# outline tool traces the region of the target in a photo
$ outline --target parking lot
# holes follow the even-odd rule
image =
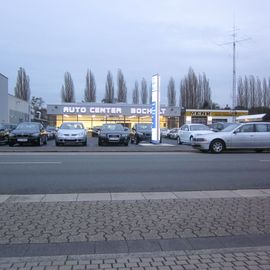
[[[98,138],[88,135],[88,139],[87,146],[75,145],[56,146],[54,140],[48,140],[47,145],[37,146],[28,145],[26,144],[21,146],[17,145],[10,147],[7,145],[0,145],[0,151],[4,152],[23,151],[41,151],[43,152],[50,151],[54,152],[55,151],[59,152],[64,151],[78,151],[82,152],[86,151],[160,151],[158,150],[167,151],[196,151],[189,145],[178,145],[176,140],[166,138],[162,138],[162,143],[158,145],[155,145],[148,142],[141,142],[137,145],[135,144],[129,143],[128,148],[127,146],[117,145],[98,146]]]

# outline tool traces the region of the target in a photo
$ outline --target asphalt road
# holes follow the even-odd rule
[[[117,192],[150,192],[196,190],[209,190],[263,188],[270,188],[270,153],[227,153],[219,155],[196,153],[0,153],[0,194],[27,194],[60,193]]]

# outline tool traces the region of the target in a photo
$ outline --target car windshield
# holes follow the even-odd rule
[[[36,123],[21,123],[17,126],[16,130],[39,130],[40,125]]]
[[[112,125],[108,124],[106,124],[102,126],[101,131],[124,131],[124,129],[122,125],[120,124],[114,124],[116,125],[110,124]]]
[[[137,124],[137,129],[140,130],[148,130],[152,128],[151,124],[139,124],[138,126]]]
[[[221,131],[223,132],[229,132],[233,130],[239,126],[241,124],[232,124],[228,126]]]
[[[55,129],[55,127],[51,127],[49,126],[45,129],[49,131],[54,131]]]
[[[205,130],[210,130],[208,126],[202,125],[192,125],[194,126],[190,126],[190,130],[192,131]]]
[[[83,125],[80,123],[63,123],[60,128],[61,129],[67,129],[65,130],[72,129],[84,129]]]

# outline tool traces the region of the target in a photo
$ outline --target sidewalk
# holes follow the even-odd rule
[[[49,270],[124,268],[129,269],[161,270],[214,268],[219,269],[269,269],[270,263],[270,190],[236,190],[231,191],[166,192],[162,193],[120,193],[88,194],[7,195],[0,195],[0,269]],[[39,256],[62,256],[56,258]]]

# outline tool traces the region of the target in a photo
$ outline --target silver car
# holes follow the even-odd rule
[[[233,124],[229,126],[220,132],[204,135],[199,135],[193,138],[192,145],[195,148],[197,148],[204,152],[210,151],[214,153],[220,153],[227,149],[253,149],[258,152],[260,152],[266,149],[270,149],[270,123],[266,122],[249,122],[251,123]]]
[[[66,122],[61,125],[56,134],[55,138],[55,142],[56,146],[62,145],[65,144],[80,144],[86,146],[87,144],[87,132],[82,123],[78,122]]]

